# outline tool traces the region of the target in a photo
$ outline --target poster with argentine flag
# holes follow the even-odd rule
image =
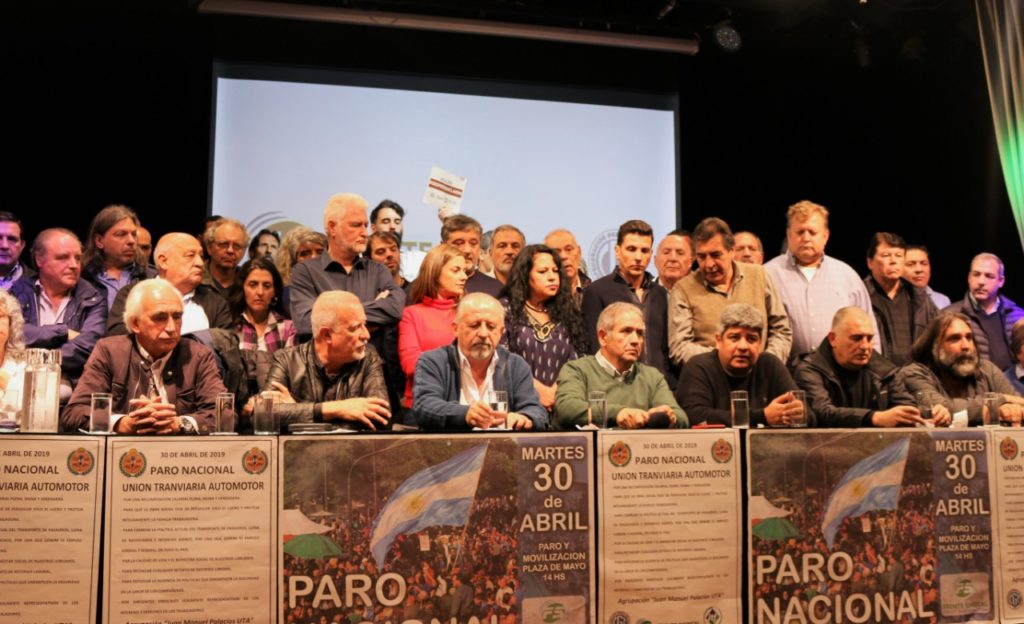
[[[989,433],[979,429],[859,429],[855,430],[756,430],[747,437],[748,477],[749,620],[755,624],[901,622],[957,623],[998,621],[998,609],[994,595],[993,520],[989,473]]]
[[[386,624],[423,623],[464,624],[594,624],[594,582],[592,439],[588,434],[495,434],[325,436],[284,438],[281,453],[281,515],[289,517],[291,529],[281,534],[280,620]]]

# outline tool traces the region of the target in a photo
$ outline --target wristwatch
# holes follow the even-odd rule
[[[183,417],[179,417],[180,428],[180,432],[184,434],[197,434],[198,432],[192,420]]]

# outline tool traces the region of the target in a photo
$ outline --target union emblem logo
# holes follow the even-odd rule
[[[80,447],[69,454],[67,460],[67,468],[73,475],[80,476],[89,474],[95,466],[95,458],[93,454],[85,448]]]
[[[1001,456],[1008,461],[1015,459],[1018,455],[1019,451],[1019,447],[1015,439],[1011,437],[1005,437],[1000,443],[999,448]]]
[[[118,462],[120,470],[124,476],[131,478],[139,477],[144,473],[147,463],[146,456],[136,449],[133,448],[122,454]]]
[[[724,439],[719,439],[713,443],[711,450],[712,458],[719,463],[727,463],[732,459],[733,453],[733,448],[731,443]]]
[[[620,440],[614,443],[609,450],[608,455],[610,463],[616,467],[624,467],[631,461],[631,449],[626,443]]]
[[[242,459],[242,468],[249,474],[261,474],[267,469],[269,462],[266,453],[255,447],[245,453]]]

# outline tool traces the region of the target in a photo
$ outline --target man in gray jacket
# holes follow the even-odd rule
[[[292,422],[339,422],[343,427],[357,429],[387,429],[391,417],[381,358],[368,343],[370,336],[363,307],[356,295],[343,291],[326,291],[318,296],[312,308],[311,317],[313,340],[304,344],[275,351],[266,389],[279,390],[284,396],[282,403],[274,407],[283,425]]]

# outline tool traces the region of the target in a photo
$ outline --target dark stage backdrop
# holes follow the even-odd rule
[[[765,28],[745,37],[743,51],[727,57],[709,44],[695,57],[469,36],[198,15],[183,2],[162,2],[138,8],[132,2],[81,9],[0,9],[0,45],[4,51],[4,145],[7,156],[3,207],[22,216],[30,238],[41,228],[62,223],[83,234],[93,213],[108,202],[132,205],[155,235],[172,230],[196,230],[207,208],[210,134],[211,72],[213,60],[263,63],[610,88],[657,93],[683,93],[680,103],[682,225],[689,228],[706,215],[722,216],[736,229],[750,229],[762,235],[770,257],[783,241],[785,207],[805,197],[827,205],[832,212],[830,252],[863,272],[866,240],[874,230],[890,230],[933,248],[934,286],[955,299],[963,295],[969,257],[983,249],[999,253],[1007,263],[1009,296],[1024,296],[1024,259],[999,171],[980,53],[973,34],[963,23],[932,27],[910,50],[883,41],[874,47],[870,66],[860,67],[852,46],[837,46],[827,23],[815,34]]]

